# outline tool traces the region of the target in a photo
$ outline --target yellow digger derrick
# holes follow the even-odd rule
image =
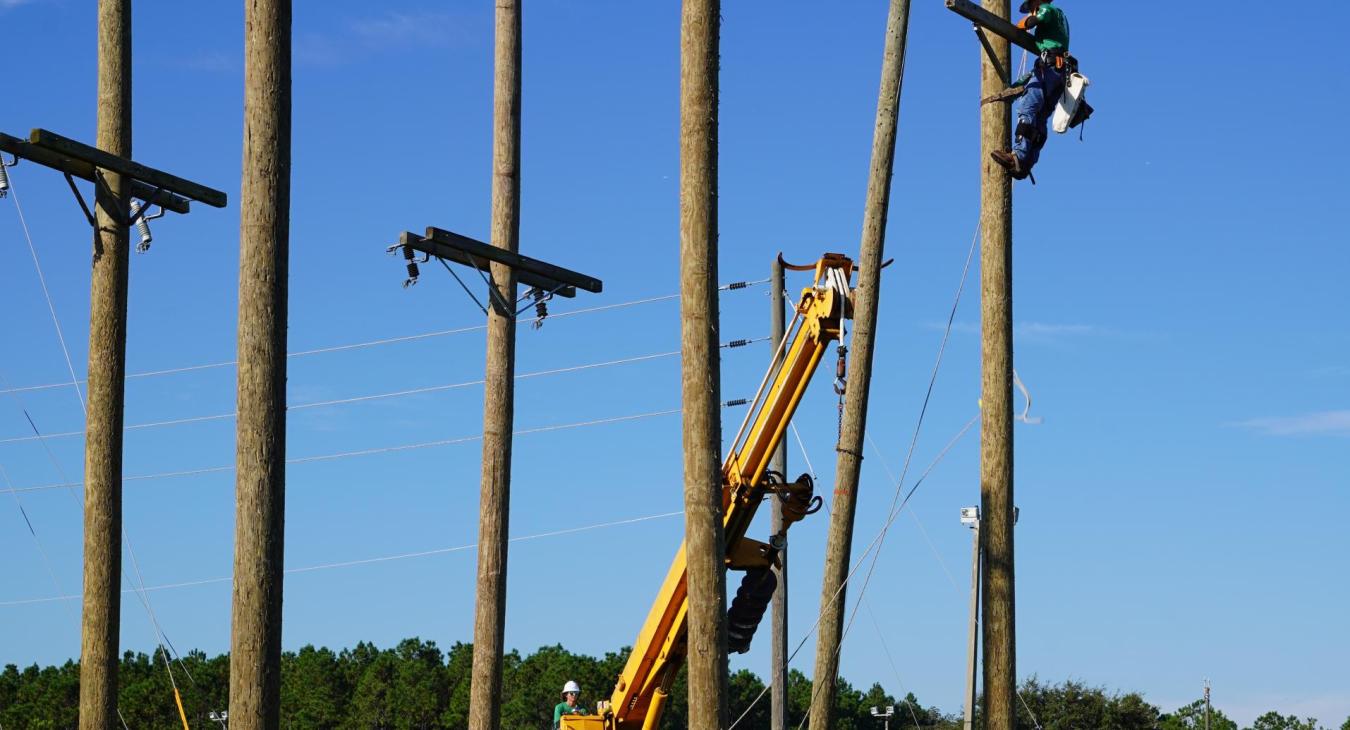
[[[732,443],[723,468],[722,500],[727,568],[745,573],[728,611],[729,651],[745,653],[778,584],[773,570],[784,535],[771,536],[767,544],[745,536],[761,502],[767,495],[782,501],[783,530],[819,509],[820,501],[807,474],[792,482],[768,468],[773,454],[781,443],[794,413],[831,342],[840,339],[844,321],[852,316],[850,281],[854,262],[840,254],[827,254],[811,266],[783,265],[793,271],[814,271],[814,282],[802,291],[788,335],[779,347],[745,420]],[[671,686],[686,656],[687,575],[685,546],[681,544],[609,699],[598,702],[596,714],[563,716],[561,730],[652,730],[658,726]]]

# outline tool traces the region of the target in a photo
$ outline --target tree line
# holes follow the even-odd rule
[[[339,652],[310,646],[282,655],[282,727],[287,729],[394,730],[459,729],[467,726],[473,646],[459,642],[444,652],[433,642],[412,638],[384,650],[365,642]],[[158,650],[152,654],[125,652],[119,671],[119,712],[131,730],[176,730],[181,727],[172,692],[176,683],[192,727],[214,728],[210,714],[228,709],[229,657],[192,652],[173,662],[173,685],[165,668],[166,655]],[[1136,693],[1116,693],[1071,680],[1050,685],[1032,676],[1021,685],[1018,730],[1200,730],[1205,727],[1203,699],[1165,713]],[[546,646],[525,657],[515,650],[504,656],[503,729],[544,730],[551,727],[553,709],[564,681],[577,680],[583,688],[583,705],[593,709],[595,699],[606,697],[627,658],[627,648],[598,658],[569,652],[561,646]],[[0,676],[0,729],[64,730],[78,726],[79,664],[70,660],[61,666],[6,666]],[[862,691],[841,678],[833,699],[839,730],[861,730],[881,727],[871,715],[871,707],[896,707],[889,726],[897,730],[961,730],[961,715],[925,705],[911,692],[898,699],[877,683]],[[754,730],[770,727],[770,712],[764,682],[749,670],[739,670],[730,677],[730,704],[733,720],[750,709],[738,727]],[[796,727],[808,713],[812,700],[812,682],[800,672],[791,670],[787,689],[790,726]],[[1313,719],[1268,712],[1245,730],[1334,730]],[[672,689],[662,729],[687,728],[687,693],[682,675]],[[1220,709],[1210,711],[1210,730],[1241,730]],[[1350,717],[1338,729],[1350,730]]]

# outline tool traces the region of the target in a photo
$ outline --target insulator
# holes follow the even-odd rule
[[[728,348],[736,348],[744,346],[750,343],[748,339],[738,339],[730,342],[725,346]]]
[[[769,567],[747,569],[728,612],[728,651],[736,653],[744,653],[748,651],[753,637],[777,588],[777,578]]]
[[[405,281],[404,286],[406,287],[415,284],[420,274],[418,265],[415,259],[415,254],[412,246],[404,246],[402,250],[406,265],[407,273],[408,277]]]
[[[547,302],[547,298],[542,290],[536,288],[532,290],[536,315],[536,319],[532,326],[535,329],[540,329],[543,325],[543,321],[548,317]]]
[[[6,196],[10,188],[10,184],[7,171],[7,167],[1,159],[0,162],[0,199]]]
[[[746,405],[749,400],[742,398],[740,399],[735,399],[724,402],[723,405],[725,407],[733,407]]]
[[[136,248],[137,252],[142,253],[148,251],[152,242],[153,238],[148,222],[141,213],[143,205],[139,201],[133,200],[131,203],[131,212],[132,216],[135,220],[135,227],[138,232],[140,240]]]
[[[748,282],[744,281],[739,281],[728,284],[726,287],[727,290],[734,290],[746,288],[748,287]]]

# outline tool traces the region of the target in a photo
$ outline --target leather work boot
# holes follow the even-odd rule
[[[1022,169],[1020,161],[1015,154],[1002,150],[991,152],[991,158],[998,164],[1007,170],[1013,178],[1018,180],[1025,179],[1028,173]]]

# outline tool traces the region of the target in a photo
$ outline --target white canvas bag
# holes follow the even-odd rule
[[[1078,73],[1071,73],[1065,83],[1064,90],[1055,108],[1052,119],[1052,126],[1055,132],[1062,134],[1066,133],[1090,82],[1088,78]]]

